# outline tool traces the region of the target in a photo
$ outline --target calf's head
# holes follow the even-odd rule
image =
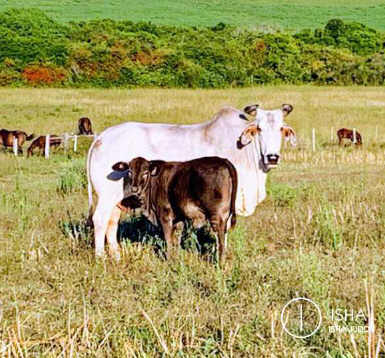
[[[266,171],[276,167],[279,162],[282,137],[281,131],[287,127],[284,123],[284,119],[294,108],[288,104],[283,104],[281,109],[271,110],[265,110],[261,109],[256,105],[248,106],[243,110],[250,115],[255,116],[255,120],[242,132],[240,139],[240,145],[245,146],[254,141],[259,149],[262,163]]]
[[[132,196],[136,196],[140,201],[144,200],[146,192],[150,184],[150,178],[151,174],[150,169],[151,162],[141,157],[133,158],[130,162],[119,162],[114,164],[112,168],[115,171],[121,174],[120,178],[124,177],[124,198]]]

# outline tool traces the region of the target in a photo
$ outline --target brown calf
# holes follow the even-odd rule
[[[348,129],[344,128],[342,128],[337,131],[338,141],[339,139],[339,145],[341,145],[344,138],[349,139],[353,142],[354,140],[353,130]],[[362,139],[361,135],[357,130],[356,132],[356,145],[362,145]]]
[[[236,170],[230,161],[217,157],[206,157],[184,162],[148,161],[141,157],[133,159],[130,163],[119,162],[112,166],[114,170],[121,173],[120,177],[124,177],[124,198],[135,196],[141,201],[145,216],[156,225],[160,224],[167,243],[167,258],[171,255],[173,249],[179,245],[179,239],[174,237],[177,223],[189,218],[196,229],[202,226],[208,220],[217,240],[219,263],[223,261],[227,244],[227,230],[235,225],[236,221],[235,204],[237,185],[237,175]]]
[[[46,140],[46,136],[40,136],[34,140],[29,147],[27,151],[27,157],[32,156],[33,154],[34,149],[38,148],[42,156],[44,153]],[[51,135],[50,138],[50,144],[49,142],[50,147],[55,147],[59,146],[62,142],[63,140],[56,135]]]
[[[79,119],[78,124],[79,131],[79,135],[93,135],[92,126],[91,120],[90,119],[86,117],[83,117]]]
[[[10,131],[9,131],[5,129],[1,129],[0,132],[0,145],[3,145],[5,149],[6,148],[9,147],[13,147],[13,141],[15,137],[17,140],[18,152],[22,154],[23,153],[22,146],[25,142],[30,140],[34,138],[34,134],[29,135],[29,136],[23,131],[16,130]]]

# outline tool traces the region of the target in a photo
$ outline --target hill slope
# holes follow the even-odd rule
[[[294,30],[320,27],[331,18],[338,17],[347,21],[357,21],[378,29],[385,29],[385,0],[368,0],[364,1],[348,0],[333,1],[329,0],[285,0],[281,1],[255,0],[240,0],[236,1],[224,0],[149,0],[142,2],[131,0],[112,0],[108,2],[101,0],[68,0],[57,2],[51,2],[44,0],[0,0],[0,11],[14,7],[35,7],[41,9],[54,18],[63,22],[107,18],[119,20],[123,19],[135,21],[151,21],[157,24],[211,26],[221,22],[244,27],[268,30],[273,29],[287,29]]]

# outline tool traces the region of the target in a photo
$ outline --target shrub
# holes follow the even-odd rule
[[[61,25],[38,10],[7,10],[0,15],[0,85],[23,84],[38,86],[54,85],[77,86],[175,87],[206,88],[239,87],[257,84],[279,83],[296,84],[303,83],[380,85],[384,84],[384,57],[385,35],[360,23],[346,23],[339,19],[331,19],[323,29],[305,30],[293,35],[288,33],[264,33],[240,29],[224,24],[219,24],[210,28],[164,26],[144,22],[134,23],[129,21],[97,20]]]
[[[67,75],[66,71],[62,68],[50,67],[42,65],[30,65],[32,66],[27,66],[24,70],[22,74],[23,78],[31,85],[47,85],[63,83],[66,79]]]

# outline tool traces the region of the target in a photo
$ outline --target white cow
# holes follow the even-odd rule
[[[117,206],[123,198],[123,180],[114,181],[108,178],[113,171],[111,166],[120,161],[127,161],[140,156],[149,160],[186,161],[205,156],[219,156],[230,160],[238,171],[238,189],[236,203],[236,210],[239,215],[247,216],[253,214],[257,204],[264,200],[266,193],[265,186],[267,172],[278,164],[281,144],[281,130],[285,126],[283,120],[294,108],[290,105],[283,105],[281,109],[273,110],[262,110],[255,105],[245,107],[245,112],[256,118],[249,122],[243,112],[233,108],[224,108],[217,113],[212,120],[200,124],[186,125],[128,122],[108,128],[96,138],[89,149],[87,161],[88,188],[90,215],[92,215],[92,188],[96,192],[98,199],[96,207],[92,217],[95,235],[95,256],[103,256],[106,236],[111,252],[118,260],[120,256],[117,240],[117,229],[121,211]]]

